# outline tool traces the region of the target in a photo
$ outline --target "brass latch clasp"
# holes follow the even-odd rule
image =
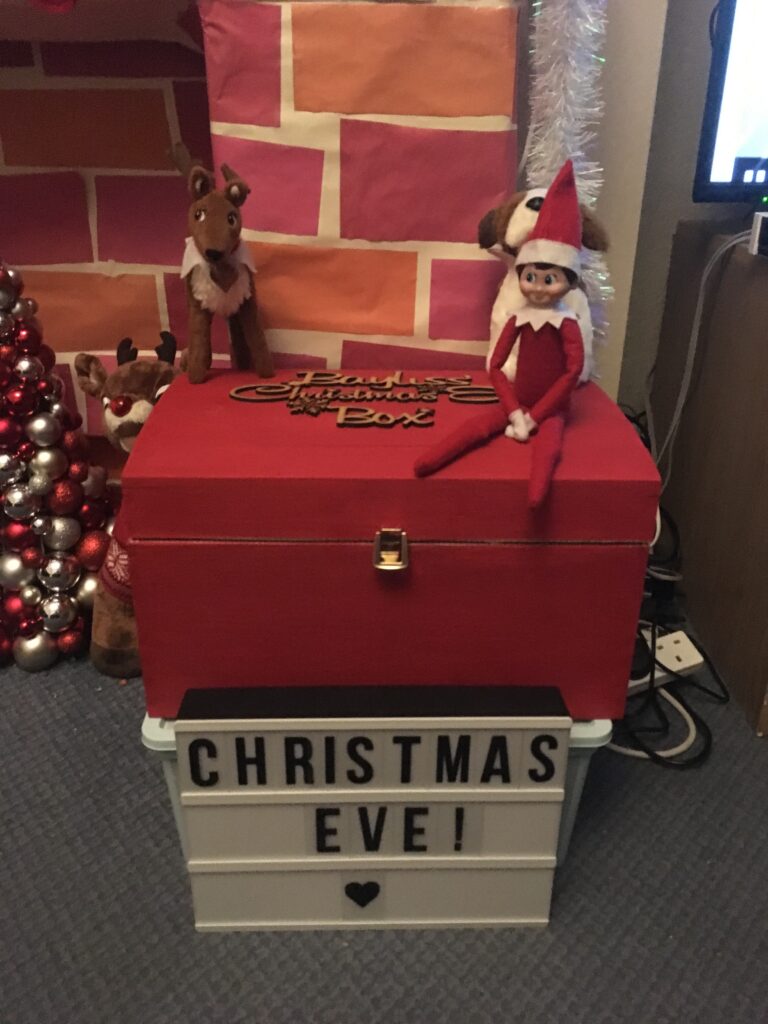
[[[373,564],[376,569],[384,571],[401,571],[407,569],[409,562],[407,535],[402,529],[389,529],[377,530],[374,541]]]

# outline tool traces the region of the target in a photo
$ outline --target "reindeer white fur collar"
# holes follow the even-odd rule
[[[211,277],[211,266],[198,249],[191,235],[186,241],[180,276],[184,278],[191,274],[190,282],[193,296],[200,304],[202,308],[225,317],[233,315],[247,299],[251,298],[251,278],[248,271],[256,272],[250,251],[242,241],[227,260],[238,268],[238,276],[233,285],[226,291],[222,290]]]

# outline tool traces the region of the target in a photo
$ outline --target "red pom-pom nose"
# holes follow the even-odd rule
[[[121,417],[126,415],[131,410],[133,402],[129,396],[121,395],[111,400],[109,404],[110,410],[117,416]]]

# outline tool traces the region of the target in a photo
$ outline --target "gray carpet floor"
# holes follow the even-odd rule
[[[11,668],[0,673],[0,1024],[439,1024],[626,1022],[637,1024],[760,1024],[768,1019],[768,740],[754,739],[738,707],[705,707],[715,733],[714,755],[700,770],[677,774],[603,752],[594,758],[568,861],[558,872],[551,924],[546,930],[330,933],[198,934],[194,931],[187,883],[160,767],[141,746],[142,692],[137,683],[122,687],[78,663],[33,676]]]

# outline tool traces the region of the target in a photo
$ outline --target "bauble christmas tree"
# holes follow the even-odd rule
[[[115,513],[116,492],[107,486],[106,470],[88,462],[88,442],[81,430],[82,418],[62,402],[63,382],[54,372],[55,353],[44,341],[35,301],[25,296],[21,273],[0,260],[0,579],[0,663],[14,662],[26,671],[38,671],[52,666],[60,656],[75,656],[87,650],[90,629],[89,616],[97,583],[97,576],[108,547],[111,516]]]

